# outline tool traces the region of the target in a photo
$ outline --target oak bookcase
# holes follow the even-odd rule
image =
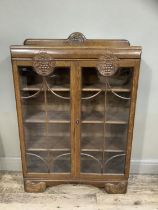
[[[141,47],[132,47],[127,40],[112,40],[86,39],[84,35],[78,32],[74,32],[66,39],[26,39],[23,46],[11,46],[11,55],[17,108],[20,140],[21,154],[25,191],[30,192],[42,192],[49,186],[66,183],[76,183],[91,184],[100,187],[104,187],[107,193],[126,193],[129,173],[133,129],[140,62],[141,52]]]

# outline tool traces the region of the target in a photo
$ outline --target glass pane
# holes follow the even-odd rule
[[[132,68],[119,68],[115,75],[108,77],[101,76],[96,67],[84,67],[81,69],[82,73],[82,90],[81,113],[81,120],[82,124],[81,129],[81,173],[114,174],[124,174],[124,169],[126,152],[127,136],[128,125],[130,102],[131,86],[132,76]]]
[[[93,151],[97,151],[102,149],[103,141],[104,137],[103,128],[104,130],[104,125],[102,124],[98,124],[84,123],[86,124],[82,124],[81,130],[82,128],[81,137],[81,150],[82,152]]]
[[[104,93],[92,92],[87,91],[83,91],[82,94],[82,113],[81,118],[82,116],[82,122],[84,123],[88,122],[95,123],[100,123],[104,121]]]
[[[103,170],[104,173],[115,174],[123,174],[124,172],[125,158],[125,154],[114,152],[115,153],[111,152],[107,152],[104,154],[104,158],[105,160],[103,166],[104,167]]]
[[[51,88],[59,90],[61,89],[64,90],[69,90],[70,86],[70,71],[69,67],[56,67],[52,74],[47,78],[48,83],[50,87]]]
[[[108,123],[110,124],[105,124],[105,143],[106,151],[111,152],[115,151],[120,152],[124,152],[126,148],[127,138],[127,131],[128,127],[127,124],[112,124]]]
[[[108,78],[108,82],[112,88],[117,88],[118,91],[121,91],[123,89],[125,92],[130,90],[131,89],[132,75],[132,68],[127,68],[123,67],[125,68],[119,68],[117,72],[112,76]],[[100,79],[101,82],[101,77],[103,76],[100,76],[99,80]],[[118,89],[120,88],[121,90]],[[103,82],[104,84],[104,81]]]
[[[67,173],[71,171],[70,159],[71,153],[68,151],[56,151],[52,152],[53,161],[51,165],[50,166],[50,172],[53,173]]]
[[[102,154],[99,152],[92,151],[89,151],[85,152],[81,152],[81,173],[101,173],[102,171],[102,162],[101,164]]]
[[[26,151],[27,162],[27,166],[28,172],[45,173],[62,173],[66,172],[70,173],[70,158],[71,154],[70,149],[70,85],[70,69],[67,67],[57,67],[52,74],[46,77],[39,76],[33,69],[32,67],[19,67],[19,75],[20,83],[21,99],[23,115],[24,128]]]
[[[128,120],[129,112],[130,100],[128,100],[130,97],[130,93],[128,92],[123,92],[119,94],[121,95],[115,95],[111,92],[107,92],[106,95],[106,120],[109,121],[118,121],[126,123]],[[120,96],[122,97],[119,97]]]
[[[34,151],[47,151],[48,149],[52,151],[61,151],[70,152],[70,125],[68,124],[49,124],[48,127],[48,135],[46,135],[46,131],[45,126],[43,123],[35,123],[37,124],[31,123],[26,123],[24,129],[25,127],[25,136],[27,151],[31,152]]]
[[[26,153],[27,163],[27,168],[28,172],[41,173],[48,173],[49,171],[47,160],[47,154],[46,152],[36,151],[31,151],[33,152],[28,152]]]

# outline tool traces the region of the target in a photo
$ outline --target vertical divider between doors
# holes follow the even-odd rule
[[[72,177],[75,178],[79,177],[80,171],[80,131],[81,127],[80,129],[81,107],[81,73],[79,63],[76,61],[71,63],[71,105],[71,167]]]

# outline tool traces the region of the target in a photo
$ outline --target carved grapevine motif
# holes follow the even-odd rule
[[[100,74],[104,76],[111,76],[116,73],[116,72],[118,68],[118,63],[119,59],[110,51],[108,51],[98,59],[98,61],[97,68]]]
[[[85,36],[81,33],[79,32],[75,32],[71,34],[70,35],[68,38],[69,43],[72,44],[81,44],[86,40]]]
[[[38,74],[42,76],[47,76],[54,71],[55,64],[55,60],[52,58],[53,57],[46,52],[48,51],[40,51],[39,53],[34,56],[33,61],[33,65],[34,69],[37,73]]]

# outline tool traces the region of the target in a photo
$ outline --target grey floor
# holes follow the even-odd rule
[[[39,209],[46,210],[95,210],[131,210],[135,209],[140,210],[158,210],[158,175],[143,175],[131,176],[129,180],[128,192],[124,195],[110,195],[106,193],[102,190],[92,186],[80,185],[61,185],[49,188],[43,193],[33,194],[35,193],[25,193],[23,189],[23,184],[22,177],[21,173],[0,172],[0,210],[35,210]]]

